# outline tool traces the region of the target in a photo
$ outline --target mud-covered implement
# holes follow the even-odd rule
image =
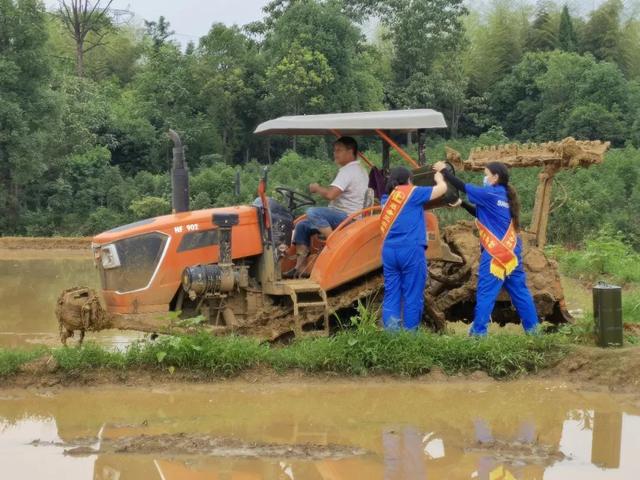
[[[382,244],[379,225],[380,209],[371,190],[365,198],[361,210],[348,217],[327,239],[313,237],[307,270],[310,278],[286,280],[281,275],[295,265],[295,250],[290,244],[294,225],[302,219],[300,208],[315,203],[306,195],[281,185],[274,189],[282,198],[282,203],[268,196],[266,170],[261,178],[258,195],[260,200],[251,205],[188,211],[187,166],[179,136],[172,132],[174,160],[172,174],[174,213],[115,228],[93,237],[92,248],[103,288],[100,293],[81,287],[62,292],[56,309],[63,343],[76,331],[84,332],[113,328],[162,333],[184,333],[203,329],[217,335],[236,333],[272,340],[287,335],[327,335],[332,314],[380,292],[382,285],[380,249]],[[454,150],[447,151],[447,159],[458,170],[477,170],[490,160],[501,160],[511,166],[543,166],[534,212],[534,223],[525,236],[525,266],[540,316],[555,322],[569,321],[556,264],[545,257],[541,249],[544,245],[552,179],[557,170],[600,163],[608,143],[567,141],[540,145],[494,147],[473,152],[466,162]],[[416,171],[416,184],[433,185],[433,176],[425,162],[424,145],[426,129],[447,127],[441,114],[432,110],[401,111],[283,117],[259,125],[256,134],[321,135],[373,135],[382,139],[382,164],[377,173],[383,175],[389,170],[390,149],[395,149]],[[473,307],[479,244],[471,224],[461,223],[440,231],[437,218],[431,210],[443,206],[441,201],[424,209],[430,248],[426,253],[431,265],[424,322],[441,328],[448,319],[469,318]],[[418,141],[418,159],[414,159],[394,140],[394,136],[416,133]],[[494,319],[512,320],[511,305],[506,301],[494,311]],[[363,162],[375,169],[370,161],[361,154]]]
[[[551,207],[552,184],[555,174],[564,169],[572,169],[601,163],[611,143],[596,141],[577,141],[571,137],[562,141],[537,144],[491,146],[472,150],[467,160],[463,161],[460,154],[453,149],[447,148],[447,159],[458,171],[482,171],[489,162],[496,161],[503,162],[511,168],[541,167],[530,227],[521,232],[524,248],[523,255],[524,268],[527,273],[527,284],[533,295],[539,317],[556,324],[571,321],[571,317],[566,308],[564,295],[556,262],[546,256],[543,250],[546,243],[547,225]],[[443,229],[443,241],[464,259],[464,267],[459,267],[440,262],[433,262],[430,268],[430,279],[425,294],[425,302],[429,315],[427,322],[441,328],[446,320],[472,319],[475,302],[478,266],[480,255],[479,242],[473,222],[459,222]],[[504,323],[519,320],[507,294],[502,291],[492,315],[493,321]]]

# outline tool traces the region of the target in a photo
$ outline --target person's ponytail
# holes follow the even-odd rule
[[[514,227],[516,231],[520,231],[520,202],[519,197],[514,187],[509,182],[509,173],[508,168],[503,162],[490,162],[486,167],[491,173],[498,176],[498,180],[497,184],[504,186],[506,190],[510,213]]]
[[[520,231],[520,201],[517,192],[513,186],[508,183],[506,186],[508,202],[513,224],[516,231]]]

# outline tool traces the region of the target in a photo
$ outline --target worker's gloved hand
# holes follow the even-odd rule
[[[447,163],[443,161],[437,161],[433,166],[433,170],[439,172],[447,168]]]

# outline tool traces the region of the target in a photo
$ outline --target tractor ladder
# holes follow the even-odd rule
[[[294,327],[294,332],[297,337],[320,336],[327,336],[329,333],[329,307],[326,292],[321,288],[319,284],[310,279],[296,279],[294,280],[283,280],[278,283],[286,295],[290,296],[293,305]],[[323,309],[323,317],[322,328],[318,329],[306,330],[303,328],[305,324],[304,319],[306,310]]]

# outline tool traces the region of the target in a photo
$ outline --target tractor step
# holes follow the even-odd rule
[[[323,301],[320,301],[316,302],[298,302],[298,307],[323,307],[327,304]]]
[[[294,317],[294,332],[297,337],[324,336],[328,335],[329,331],[329,310],[326,292],[315,281],[308,279],[285,280],[279,283],[292,300]],[[303,312],[307,309],[316,309],[323,308],[323,320],[321,329],[313,330],[303,330],[304,325],[301,317]]]

